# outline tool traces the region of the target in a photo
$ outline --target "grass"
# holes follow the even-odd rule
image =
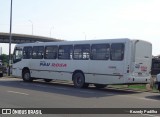
[[[134,89],[138,89],[142,90],[146,89],[146,85],[129,85],[128,89],[129,88]]]

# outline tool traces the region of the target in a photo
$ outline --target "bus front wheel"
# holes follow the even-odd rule
[[[73,82],[75,87],[78,88],[83,88],[86,87],[84,88],[88,87],[89,84],[85,83],[85,78],[83,74],[84,73],[78,72],[74,74],[73,77]]]
[[[24,70],[22,74],[23,81],[27,82],[31,82],[33,80],[30,76],[30,71],[28,70]]]

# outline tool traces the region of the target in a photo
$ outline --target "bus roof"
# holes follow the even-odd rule
[[[92,40],[86,40],[72,41],[68,41],[54,42],[40,42],[30,43],[18,44],[15,46],[28,46],[43,45],[59,45],[62,44],[60,45],[73,44],[85,44],[89,43],[87,44],[93,43],[91,44],[98,43],[106,43],[104,42],[111,43],[117,42],[122,43],[127,41],[131,41],[131,39],[127,38],[120,38],[116,39],[106,39]]]

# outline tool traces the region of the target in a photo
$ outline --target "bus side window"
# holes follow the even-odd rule
[[[32,47],[30,46],[26,47],[24,47],[23,50],[23,59],[28,59],[32,58]]]
[[[58,59],[72,59],[73,50],[73,46],[71,45],[60,45],[58,51]]]
[[[110,49],[110,45],[108,44],[93,44],[91,47],[91,60],[108,60],[109,58]]]
[[[45,54],[44,58],[47,59],[56,59],[57,57],[58,46],[46,46],[45,49]]]
[[[33,48],[32,55],[32,59],[43,59],[44,53],[44,47],[42,46],[34,46]]]
[[[122,43],[113,43],[115,44],[111,44],[111,50],[110,55],[110,59],[114,61],[122,61],[124,58],[124,44]]]
[[[79,45],[75,45],[74,48],[74,57],[72,57],[76,60],[89,60],[90,56],[90,45],[88,44],[83,44]]]

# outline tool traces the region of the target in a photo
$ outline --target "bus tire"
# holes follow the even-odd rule
[[[99,89],[104,88],[108,85],[102,84],[94,84],[95,87]]]
[[[28,82],[32,82],[33,80],[30,75],[30,71],[26,69],[26,70],[23,71],[22,75],[23,81]]]
[[[84,73],[78,72],[73,75],[73,79],[74,87],[77,88],[83,88],[88,85],[86,84],[85,83],[85,78],[83,74]]]
[[[45,82],[51,82],[53,80],[51,79],[44,79]]]

